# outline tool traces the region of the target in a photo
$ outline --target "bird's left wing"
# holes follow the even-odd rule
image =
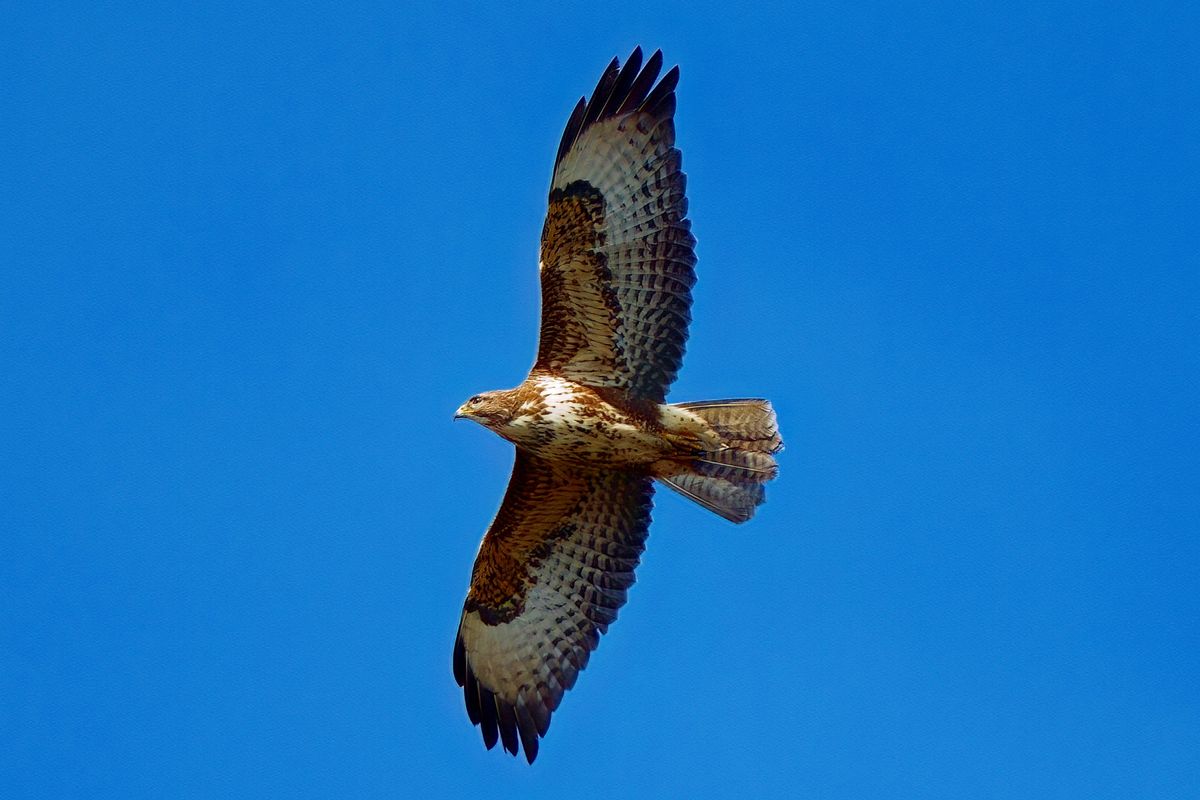
[[[676,66],[657,82],[663,55],[655,51],[643,68],[641,50],[636,48],[622,69],[614,58],[588,101],[580,100],[566,127],[556,159],[541,246],[542,314],[538,355],[534,368],[592,386],[619,389],[634,399],[662,402],[681,365],[688,332],[695,260],[679,149],[675,149]]]
[[[468,716],[480,729],[489,750],[500,740],[507,751],[516,756],[519,740],[530,763],[537,756],[539,736],[545,736],[553,712],[624,603],[643,549],[650,518],[652,481],[643,471],[595,470],[549,462],[518,450],[510,485],[496,518],[480,545],[454,648],[453,667],[455,678],[464,691]]]

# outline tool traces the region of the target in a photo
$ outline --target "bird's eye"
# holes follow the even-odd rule
[[[472,406],[480,404],[482,400],[481,396],[477,395],[472,397],[468,400],[468,404]]]

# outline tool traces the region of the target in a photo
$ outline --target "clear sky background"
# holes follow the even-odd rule
[[[404,3],[46,4],[10,5],[0,29],[0,794],[6,798],[677,797],[1200,797],[1200,324],[1197,13],[1185,4],[978,3],[710,5],[544,3],[496,11],[409,9]],[[761,394],[774,400],[789,447],[759,518],[739,528],[665,492],[630,602],[558,713],[535,766],[484,749],[450,673],[451,647],[472,560],[508,481],[510,446],[450,414],[472,392],[519,383],[534,357],[538,305],[535,259],[553,155],[568,113],[608,60],[641,44],[682,66],[677,122],[700,257],[691,343],[674,400]]]

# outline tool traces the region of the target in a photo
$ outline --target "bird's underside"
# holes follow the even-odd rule
[[[462,416],[482,421],[492,430],[532,455],[551,461],[576,464],[582,467],[645,467],[662,460],[721,448],[720,437],[699,416],[682,408],[665,404],[630,401],[623,391],[600,387],[592,387],[557,376],[535,372],[517,389],[480,394],[459,411]]]
[[[675,67],[658,82],[663,57],[657,51],[642,68],[641,49],[635,49],[622,70],[614,58],[588,101],[581,100],[570,117],[556,160],[541,248],[542,316],[538,356],[528,379],[515,389],[486,392],[465,402],[456,415],[479,422],[516,445],[516,459],[506,496],[479,549],[455,644],[453,666],[472,722],[480,726],[488,749],[499,742],[514,756],[522,747],[532,763],[554,712],[624,603],[644,548],[655,479],[731,521],[746,522],[764,499],[764,484],[777,474],[773,454],[782,447],[773,410],[765,399],[744,399],[668,404],[664,398],[681,364],[690,316],[695,259],[679,151],[674,147]]]

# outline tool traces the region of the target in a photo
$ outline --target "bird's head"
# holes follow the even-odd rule
[[[513,401],[511,390],[501,390],[481,393],[473,396],[460,406],[454,415],[454,419],[469,419],[494,430],[501,428],[512,419],[516,407]]]

